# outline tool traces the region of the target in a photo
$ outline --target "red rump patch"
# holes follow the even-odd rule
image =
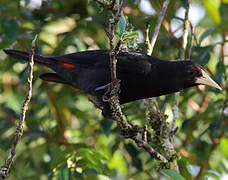
[[[61,61],[58,62],[58,63],[66,68],[74,68],[77,67],[73,64]]]

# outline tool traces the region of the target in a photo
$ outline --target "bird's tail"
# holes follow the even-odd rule
[[[54,59],[54,58],[42,56],[41,55],[37,55],[35,54],[34,58],[34,62],[39,64],[44,65],[56,71],[56,70],[58,66],[57,60]],[[56,73],[43,73],[45,74],[41,74],[40,77],[42,80],[54,82],[66,84],[71,85],[71,83],[67,81],[62,77]],[[29,61],[30,57],[30,54],[27,52],[16,50],[7,49],[3,49],[4,52],[10,56],[17,59],[22,60]]]
[[[4,52],[10,56],[17,59],[26,60],[24,61],[29,61],[30,57],[30,54],[27,52],[22,51],[18,50],[7,49],[3,49]],[[49,59],[51,59],[51,58],[43,57],[45,56],[37,55],[35,53],[34,59],[35,63],[37,63],[48,66],[52,64],[54,60],[54,59],[50,61]]]

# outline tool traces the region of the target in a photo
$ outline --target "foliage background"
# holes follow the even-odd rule
[[[110,178],[123,179],[158,179],[162,177],[158,170],[156,161],[145,152],[137,148],[132,142],[121,138],[114,122],[102,118],[100,112],[88,101],[86,96],[68,87],[59,84],[42,82],[38,77],[42,72],[48,71],[44,68],[35,66],[34,76],[33,95],[27,115],[24,135],[17,149],[17,156],[12,168],[9,179],[72,179],[76,178],[95,179],[106,179]],[[59,1],[55,0],[24,0],[0,0],[0,165],[4,165],[14,136],[15,126],[18,119],[22,102],[26,92],[27,70],[25,63],[16,61],[6,56],[1,49],[8,48],[30,50],[31,41],[38,33],[37,53],[48,55],[57,55],[91,49],[108,49],[108,41],[106,34],[108,27],[108,12],[99,7],[94,1],[78,0]],[[200,7],[196,13],[200,15],[203,11],[202,18],[195,25],[195,40],[192,55],[192,59],[206,68],[212,76],[223,88],[223,92],[207,87],[196,87],[182,91],[179,100],[179,116],[177,125],[179,129],[175,137],[175,147],[182,157],[178,162],[181,174],[187,179],[205,179],[209,177],[213,179],[220,179],[228,173],[228,138],[227,134],[228,118],[227,88],[228,65],[226,40],[228,27],[228,5],[226,0],[207,0],[197,1],[191,0],[191,6]],[[184,10],[185,4],[184,0],[171,1],[152,56],[164,59],[176,59],[180,57],[182,18],[177,16]],[[145,24],[149,22],[153,31],[162,2],[161,0],[127,0],[124,11],[129,28],[139,32],[138,50],[144,52]],[[142,100],[124,105],[123,109],[132,123],[140,125],[145,124],[145,108]],[[173,94],[157,98],[159,108],[163,111],[172,119],[171,109],[173,104]],[[148,12],[142,7],[143,3],[145,7],[153,6],[154,13]],[[194,17],[194,11],[189,20]]]

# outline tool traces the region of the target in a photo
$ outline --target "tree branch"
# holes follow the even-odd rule
[[[147,140],[152,138],[151,137],[147,131],[146,127],[142,130],[136,126],[133,125],[128,122],[126,117],[122,112],[119,102],[118,95],[119,85],[120,87],[119,82],[117,78],[116,69],[117,60],[116,56],[117,56],[120,50],[121,43],[121,39],[117,44],[115,48],[114,43],[114,31],[122,12],[123,6],[124,1],[122,0],[117,5],[118,9],[115,15],[112,12],[112,16],[109,20],[109,31],[108,35],[110,47],[110,59],[111,81],[112,79],[111,88],[109,101],[113,112],[113,118],[117,121],[117,125],[118,127],[121,131],[121,135],[125,138],[129,138],[135,141],[136,145],[140,148],[142,148],[146,151],[153,157],[158,160],[164,163],[167,163],[168,161],[164,156],[155,150],[148,144]],[[142,135],[142,138],[138,137],[138,133]],[[112,6],[115,7],[115,5]]]
[[[24,101],[22,105],[21,111],[20,118],[19,122],[18,122],[15,134],[15,138],[11,147],[9,155],[6,161],[5,166],[1,168],[0,172],[0,176],[2,179],[6,179],[8,175],[10,169],[14,160],[16,153],[16,148],[23,134],[24,123],[26,115],[26,112],[28,108],[28,105],[31,99],[32,95],[32,90],[33,72],[34,59],[35,51],[35,43],[37,38],[37,34],[32,42],[29,66],[29,68],[28,87],[26,96]]]
[[[130,128],[130,126],[125,115],[123,113],[120,106],[119,102],[119,98],[118,94],[119,88],[120,87],[119,82],[117,78],[116,69],[117,60],[116,56],[118,55],[120,49],[121,43],[121,41],[120,40],[115,48],[114,43],[114,36],[115,32],[114,31],[117,24],[120,18],[122,12],[124,0],[121,0],[118,5],[117,4],[118,9],[115,15],[112,12],[112,16],[109,20],[109,31],[108,36],[109,40],[110,52],[110,61],[111,81],[111,85],[110,96],[111,94],[109,101],[110,99],[110,104],[113,111],[113,116],[114,118],[117,122],[118,127],[121,129],[125,129]],[[112,3],[111,5],[114,7],[114,6]]]
[[[161,25],[165,15],[165,13],[167,9],[168,5],[170,1],[171,0],[165,0],[162,6],[162,8],[159,14],[157,22],[154,33],[151,39],[149,47],[147,51],[148,56],[149,55],[152,55],[153,49],[159,33]]]

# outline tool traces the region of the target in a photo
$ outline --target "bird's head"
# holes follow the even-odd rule
[[[183,68],[179,71],[183,72],[181,74],[184,76],[181,78],[185,79],[186,85],[189,86],[203,85],[207,85],[218,89],[221,90],[223,89],[213,80],[212,79],[201,66],[191,61],[184,61],[182,62],[186,65],[181,67]]]

